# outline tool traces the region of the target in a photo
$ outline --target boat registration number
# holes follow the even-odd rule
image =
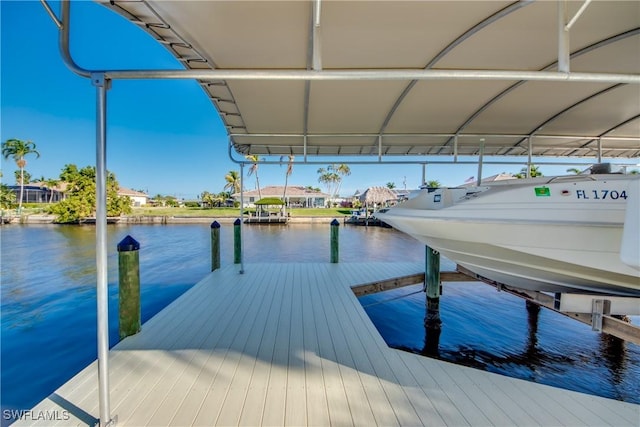
[[[620,191],[616,190],[609,190],[603,189],[597,190],[576,190],[577,199],[609,200],[627,199],[627,194],[625,190]]]

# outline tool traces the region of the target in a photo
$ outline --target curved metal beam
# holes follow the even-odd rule
[[[571,54],[570,58],[575,58],[612,43],[640,34],[640,28],[637,28],[624,32],[593,44],[579,50]],[[486,103],[477,110],[456,130],[456,134],[463,132],[466,127],[482,113],[488,109],[493,104],[518,87],[526,82],[526,80],[518,82],[507,88]],[[540,70],[542,72],[556,67],[558,63],[555,61]],[[451,144],[451,139],[445,143],[445,147]],[[523,141],[519,141],[518,144],[522,142]]]
[[[93,71],[80,67],[74,60],[71,55],[70,50],[69,36],[70,32],[70,0],[63,0],[61,4],[61,13],[62,17],[61,22],[62,26],[59,33],[59,48],[62,59],[66,66],[73,72],[85,78],[91,78],[92,72],[98,72],[98,70]]]
[[[430,69],[442,58],[467,39],[492,23],[517,10],[532,3],[532,0],[520,1],[511,4],[480,22],[466,31],[447,46],[428,62],[424,69]],[[412,80],[405,88],[398,97],[384,120],[378,133],[381,134],[385,131],[391,119],[400,105],[419,80]]]
[[[596,138],[592,139],[581,146],[580,148],[584,148],[591,144],[591,143],[595,141],[599,141],[609,133],[623,126],[636,120],[640,119],[640,114],[638,114],[622,122],[617,124],[611,128],[610,128],[601,134]],[[578,150],[574,150],[573,152],[568,155],[570,156]]]
[[[534,136],[536,132],[562,115],[567,112],[599,96],[609,92],[615,89],[626,85],[622,84],[617,84],[592,94],[587,97],[580,100],[560,111],[547,119],[538,125],[532,130],[527,134]],[[507,155],[514,149],[523,143],[529,138],[524,138],[519,141],[515,143],[511,149],[505,153]],[[600,137],[604,135],[599,135]]]

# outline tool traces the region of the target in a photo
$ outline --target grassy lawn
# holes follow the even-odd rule
[[[184,207],[180,208],[162,207],[142,207],[138,208],[133,208],[132,216],[175,216],[206,217],[214,218],[219,217],[237,217],[239,214],[239,208],[192,208]],[[342,208],[335,209],[321,208],[294,208],[289,210],[292,216],[305,216],[338,217],[350,215],[351,210]]]

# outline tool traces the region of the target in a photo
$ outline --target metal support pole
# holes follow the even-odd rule
[[[108,360],[109,344],[108,299],[107,252],[107,200],[106,181],[107,177],[106,160],[106,125],[107,103],[107,91],[110,86],[110,80],[106,79],[103,73],[91,74],[92,83],[96,88],[96,251],[97,287],[97,335],[98,357],[99,405],[100,426],[105,427],[111,425],[113,421],[110,414],[110,398]]]
[[[457,133],[454,137],[454,162],[457,162],[458,160],[458,137]]]
[[[426,163],[422,163],[422,175],[421,186],[425,186],[426,182]]]
[[[570,47],[569,30],[566,25],[567,23],[567,0],[558,0],[557,6],[558,14],[557,20],[558,30],[558,71],[564,73],[570,73]]]
[[[239,239],[240,248],[239,252],[240,262],[240,269],[239,273],[244,275],[244,260],[242,244],[242,228],[244,220],[244,163],[240,163],[240,183],[241,189],[240,196],[241,194],[240,201],[240,217],[239,232],[240,234]]]
[[[305,163],[307,160],[307,149],[308,145],[307,136],[306,133],[303,137],[303,157]]]
[[[597,145],[597,155],[598,163],[602,163],[602,138],[598,138]]]
[[[532,155],[532,138],[528,136],[527,140],[528,144],[528,151],[527,174],[527,178],[530,178],[531,176]]]
[[[480,141],[479,154],[478,166],[477,179],[477,185],[480,186],[482,182],[482,171],[483,165],[484,147],[485,139],[481,137]]]

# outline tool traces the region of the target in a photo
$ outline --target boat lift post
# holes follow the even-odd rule
[[[426,293],[426,305],[425,326],[427,330],[439,331],[441,328],[441,322],[439,310],[439,300],[441,293],[440,268],[440,253],[425,245],[425,280],[423,289]]]

